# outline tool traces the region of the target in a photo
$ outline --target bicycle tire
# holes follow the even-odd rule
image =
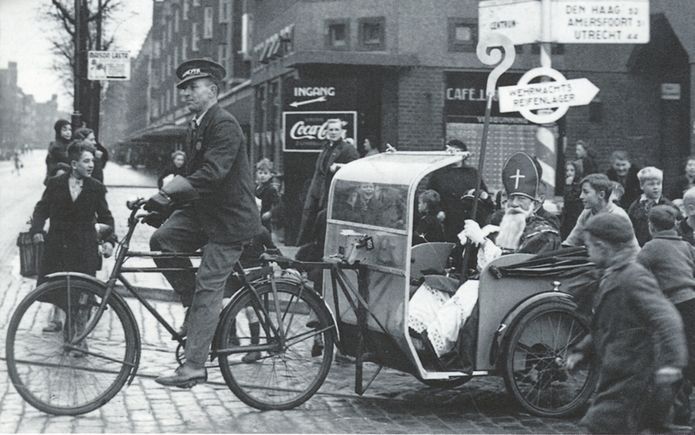
[[[105,310],[92,332],[85,338],[83,351],[67,348],[68,338],[76,335],[77,330],[87,324],[97,310],[105,291],[103,287],[83,279],[71,278],[68,293],[68,281],[64,276],[46,282],[27,295],[15,309],[8,328],[6,343],[6,359],[10,380],[23,399],[38,410],[55,415],[78,415],[87,413],[104,405],[119,392],[136,366],[139,341],[137,326],[133,322],[129,309],[122,300],[110,296]],[[46,314],[53,311],[56,306],[65,316],[65,326],[62,331],[44,332],[42,328],[45,324]],[[66,308],[70,300],[70,309]]]
[[[323,384],[331,366],[334,348],[335,326],[332,316],[318,295],[308,288],[292,283],[276,281],[279,302],[285,302],[284,312],[279,323],[273,301],[269,300],[274,293],[269,281],[256,287],[257,294],[267,308],[274,326],[280,323],[287,331],[288,341],[295,337],[305,339],[276,352],[263,352],[257,361],[251,362],[238,361],[239,355],[247,353],[244,349],[245,345],[252,345],[250,336],[240,335],[247,326],[255,322],[249,322],[248,308],[254,307],[251,290],[243,289],[231,302],[222,317],[218,345],[223,348],[227,344],[239,347],[240,353],[218,355],[219,365],[226,383],[233,393],[244,403],[259,410],[285,410],[295,408],[309,399]],[[312,344],[311,334],[323,337],[324,348],[320,359],[310,356]],[[258,344],[267,344],[274,339],[272,334],[267,334],[259,324]],[[300,361],[297,365],[297,375],[307,381],[305,386],[293,385],[295,360]],[[310,311],[314,312],[319,322],[316,326],[307,326]],[[284,370],[279,377],[276,371],[279,364]],[[315,375],[309,375],[312,367],[316,369]],[[250,316],[258,315],[258,308]]]
[[[537,416],[558,418],[574,415],[584,408],[595,388],[597,380],[597,372],[592,364],[571,373],[565,369],[564,365],[569,349],[589,332],[588,320],[576,313],[573,303],[556,299],[542,302],[532,306],[513,323],[508,336],[505,340],[503,359],[503,375],[507,389],[524,409]]]

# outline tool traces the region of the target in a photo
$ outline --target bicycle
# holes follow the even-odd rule
[[[160,258],[199,257],[200,253],[144,252],[130,251],[130,242],[136,228],[149,214],[140,210],[146,201],[139,199],[126,204],[130,210],[127,235],[117,244],[114,266],[106,283],[88,275],[68,272],[53,274],[22,300],[13,313],[7,333],[6,358],[9,376],[18,393],[32,406],[44,412],[57,415],[80,415],[101,407],[116,395],[126,383],[130,385],[137,373],[141,354],[141,342],[138,324],[129,305],[115,289],[117,281],[177,340],[176,360],[182,364],[185,340],[122,274],[129,273],[155,273],[185,270],[189,268],[123,267],[129,258]],[[276,276],[272,263],[275,257],[267,256],[262,266],[252,271],[245,271],[238,262],[234,267],[233,276],[240,281],[240,288],[222,310],[210,353],[210,361],[216,361],[226,384],[243,403],[261,410],[287,410],[303,404],[320,388],[331,366],[337,331],[333,317],[321,297],[296,277]],[[42,332],[42,323],[54,307],[58,307],[66,317],[64,333]],[[316,336],[323,338],[324,349],[321,357],[310,357],[310,349]],[[242,361],[242,355],[255,354],[253,361]]]

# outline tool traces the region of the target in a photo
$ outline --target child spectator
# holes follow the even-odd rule
[[[659,205],[674,205],[662,195],[662,189],[663,173],[660,169],[653,167],[645,167],[638,172],[637,176],[643,193],[640,198],[634,201],[628,209],[628,215],[632,221],[638,243],[642,246],[651,239],[648,224],[648,214],[652,207]]]
[[[639,250],[634,244],[630,221],[613,213],[602,213],[591,218],[584,228],[589,258],[596,266],[601,276],[593,302],[590,332],[568,355],[566,365],[571,370],[585,358],[593,358],[598,370],[598,382],[592,403],[580,423],[591,433],[639,433],[645,429],[663,431],[666,422],[662,410],[670,408],[673,401],[672,387],[682,380],[682,370],[687,364],[687,346],[682,322],[676,309],[663,295],[653,274],[635,260]]]
[[[418,211],[422,217],[416,227],[413,239],[413,245],[429,242],[444,242],[443,227],[437,216],[440,210],[440,196],[435,190],[425,190],[418,196]]]
[[[658,205],[651,209],[648,216],[652,240],[646,243],[636,259],[654,275],[663,293],[675,306],[682,318],[688,347],[689,362],[685,372],[686,378],[683,383],[683,388],[679,395],[674,423],[682,425],[688,425],[690,418],[690,410],[689,397],[695,377],[693,373],[695,366],[693,362],[695,358],[695,279],[693,275],[695,271],[695,248],[681,238],[676,229],[676,222],[679,212],[671,206],[665,205]]]
[[[564,198],[561,219],[560,233],[563,240],[567,237],[576,224],[578,218],[584,208],[583,204],[580,198],[581,190],[580,182],[582,178],[582,174],[576,162],[567,162],[565,166],[565,182],[563,200]]]
[[[682,198],[685,192],[686,191],[695,186],[695,155],[688,156],[688,159],[685,168],[685,173],[677,178],[671,191],[669,198],[673,200],[680,198]]]
[[[278,192],[272,182],[273,168],[273,164],[268,158],[262,158],[256,165],[256,176],[257,186],[255,192],[255,196],[261,200],[261,221],[264,227],[272,234],[272,225],[271,221],[273,208],[279,204],[280,197]]]

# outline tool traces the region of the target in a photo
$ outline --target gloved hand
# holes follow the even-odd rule
[[[159,228],[167,218],[168,216],[169,215],[164,215],[160,213],[154,212],[153,212],[143,218],[143,222],[155,228]]]
[[[468,241],[476,245],[484,244],[485,240],[485,236],[478,223],[468,218],[465,222],[465,226],[463,230],[457,235],[462,244],[464,244]]]
[[[170,197],[165,193],[160,191],[148,199],[144,206],[144,210],[162,214],[167,216],[171,213],[172,202]]]

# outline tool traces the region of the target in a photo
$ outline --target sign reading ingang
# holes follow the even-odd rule
[[[327,121],[337,118],[342,121],[345,132],[344,138],[350,138],[355,139],[357,135],[356,127],[357,112],[353,111],[309,111],[287,112],[283,112],[283,129],[284,135],[283,146],[283,150],[287,152],[319,152],[327,139],[326,137]]]

